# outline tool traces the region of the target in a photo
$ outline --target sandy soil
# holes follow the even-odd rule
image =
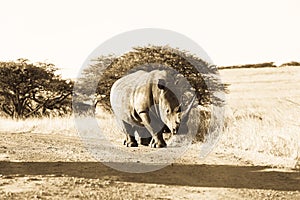
[[[300,199],[300,176],[299,171],[270,169],[263,166],[252,166],[229,155],[212,153],[204,159],[196,159],[197,155],[190,152],[185,153],[184,160],[178,159],[175,163],[157,171],[139,174],[120,172],[110,168],[94,159],[84,147],[80,139],[76,138],[56,135],[24,134],[2,133],[0,137],[0,199],[84,199],[88,198],[97,199],[222,199]],[[190,149],[197,148],[193,144]]]

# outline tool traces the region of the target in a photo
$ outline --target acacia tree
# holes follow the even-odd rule
[[[39,116],[46,115],[50,113],[65,113],[71,110],[71,96],[73,88],[73,82],[69,80],[64,80],[59,76],[55,74],[56,69],[53,64],[43,63],[29,63],[27,59],[19,59],[14,62],[0,62],[0,111],[13,118],[23,118],[31,116]]]

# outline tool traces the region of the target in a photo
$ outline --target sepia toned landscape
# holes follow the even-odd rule
[[[159,170],[146,173],[131,173],[121,172],[108,167],[106,163],[141,162],[135,158],[116,156],[110,151],[111,146],[118,146],[121,150],[143,155],[148,152],[157,151],[148,147],[128,148],[122,145],[125,136],[116,126],[114,116],[100,107],[96,107],[96,117],[102,130],[107,136],[109,143],[97,138],[82,139],[78,134],[73,116],[52,116],[40,118],[36,117],[16,120],[5,117],[0,118],[0,199],[136,199],[288,199],[300,199],[300,120],[299,116],[300,108],[300,66],[294,66],[273,67],[245,68],[241,67],[220,69],[219,73],[223,83],[228,85],[228,92],[226,96],[224,127],[217,144],[207,157],[200,157],[199,153],[202,145],[202,141],[197,141],[190,145],[184,153],[171,164]],[[163,156],[150,159],[140,165],[150,165],[164,164]],[[99,148],[103,151],[102,160],[95,156],[86,148],[86,144],[95,149]],[[86,120],[87,128],[89,121],[87,116],[82,116],[82,121]],[[87,131],[97,135],[97,130],[92,129]],[[171,145],[170,149],[177,147]]]
[[[235,0],[146,1],[92,0],[87,1],[57,0],[0,1],[0,22],[1,26],[0,41],[0,200],[39,199],[72,199],[137,200],[142,199],[177,200],[188,199],[255,200],[300,200],[300,27],[300,0],[248,0],[243,1]]]

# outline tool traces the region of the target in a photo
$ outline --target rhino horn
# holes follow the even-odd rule
[[[188,119],[189,114],[191,110],[196,99],[196,95],[195,94],[188,105],[187,109],[186,109],[182,115],[182,121],[187,121]]]

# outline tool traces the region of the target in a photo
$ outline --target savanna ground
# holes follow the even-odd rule
[[[113,117],[106,113],[99,113],[97,117],[102,131],[106,133],[111,143],[104,143],[101,137],[91,137],[97,134],[88,119],[82,119],[84,124],[92,129],[86,131],[87,136],[91,136],[83,142],[78,135],[72,118],[61,118],[33,119],[17,122],[7,119],[0,119],[0,199],[146,199],[300,199],[300,174],[299,170],[300,150],[300,67],[285,67],[281,68],[233,69],[219,70],[224,83],[230,83],[229,92],[226,96],[227,101],[225,117],[225,127],[217,145],[207,157],[200,158],[199,154],[202,143],[191,144],[186,152],[169,165],[159,170],[146,173],[128,173],[115,170],[107,166],[124,162],[150,166],[166,162],[160,158],[145,156],[156,150],[145,147],[130,149],[121,146],[124,138],[122,134],[115,126]],[[125,152],[133,153],[136,157],[128,157],[111,152],[113,146],[117,146]],[[99,149],[99,155],[91,154],[86,147],[86,143],[92,149]],[[168,148],[176,150],[176,145]]]

